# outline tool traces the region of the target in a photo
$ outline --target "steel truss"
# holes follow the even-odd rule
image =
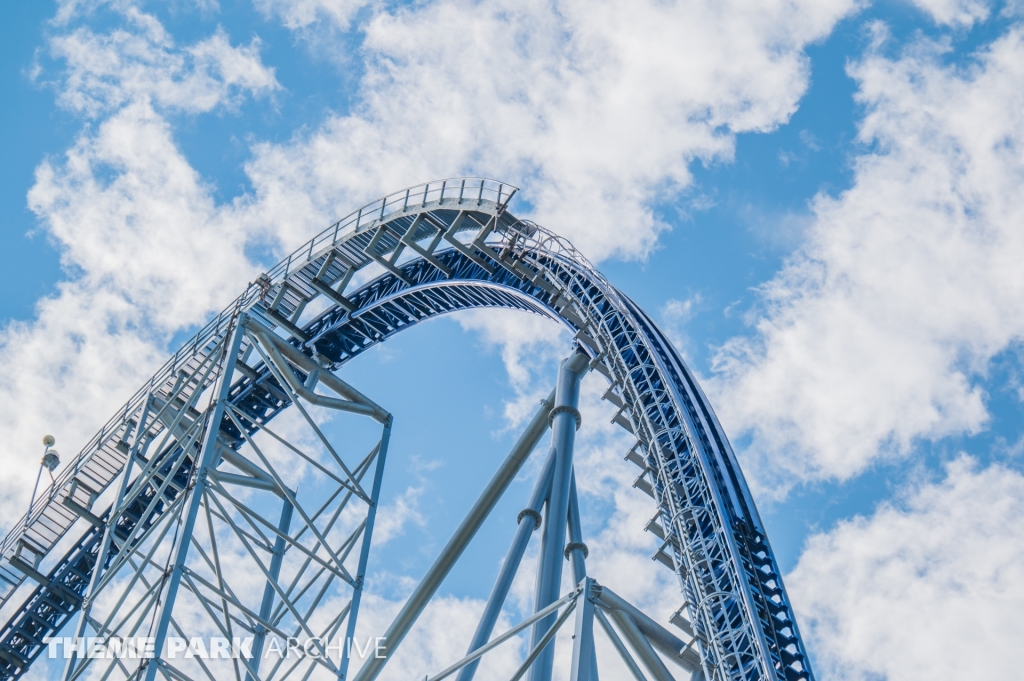
[[[575,333],[576,351],[561,367],[557,386],[387,632],[387,649],[394,651],[550,424],[553,445],[465,658],[431,678],[470,681],[481,656],[520,633],[530,632],[530,653],[513,678],[551,679],[554,634],[575,613],[572,680],[597,679],[593,632],[595,619],[636,679],[672,679],[664,659],[707,679],[812,679],[810,665],[767,537],[729,442],[693,375],[647,315],[606,281],[566,240],[505,210],[516,188],[473,177],[420,185],[380,199],[331,226],[264,275],[172,357],[63,471],[0,546],[0,678],[19,678],[58,633],[110,638],[151,635],[159,652],[168,637],[217,635],[228,641],[248,635],[256,651],[272,637],[354,635],[392,419],[385,410],[334,374],[348,360],[410,325],[446,312],[479,307],[516,308],[556,319]],[[654,557],[678,574],[684,602],[673,619],[685,642],[588,576],[571,463],[579,382],[589,369],[605,376],[616,422],[637,438],[625,458],[641,469],[633,486],[653,497],[658,511],[646,527],[664,542]],[[98,660],[77,654],[67,661],[64,678],[306,678],[325,675],[348,679],[349,650],[327,651],[316,641],[303,659],[270,665],[253,656]],[[535,615],[495,638],[493,628],[530,536],[542,526]],[[323,419],[337,412],[351,413],[353,439],[372,422],[380,429],[364,452],[343,451],[323,433]],[[299,492],[288,484],[296,464],[317,470],[319,484]],[[371,658],[354,674],[357,681],[376,679],[387,660]],[[558,595],[563,559],[571,560],[575,590]],[[295,416],[272,428],[273,419],[287,410]],[[352,287],[357,272],[366,285]]]

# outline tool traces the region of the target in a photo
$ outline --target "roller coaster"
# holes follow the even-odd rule
[[[387,674],[387,664],[548,430],[551,444],[465,656],[444,669],[424,669],[420,678],[472,680],[483,657],[510,640],[525,641],[526,654],[509,679],[597,681],[596,645],[611,645],[622,659],[619,668],[601,673],[636,679],[714,681],[812,681],[812,670],[772,549],[730,443],[693,374],[649,316],[609,282],[564,238],[508,211],[517,188],[482,178],[458,178],[412,186],[371,203],[327,228],[262,276],[177,351],[58,473],[0,545],[0,680],[24,677],[57,637],[65,643],[60,679],[351,679],[369,681]],[[328,646],[331,639],[353,640],[367,576],[393,414],[338,375],[346,362],[412,325],[445,313],[485,307],[521,310],[553,319],[573,334],[573,351],[560,365],[555,386],[381,638],[387,653],[356,660],[349,645]],[[588,574],[573,460],[581,380],[588,374],[608,383],[604,398],[615,407],[614,421],[632,436],[624,465],[636,466],[636,488],[651,498],[652,519],[646,527],[661,543],[652,558],[676,574],[680,607],[667,622],[658,622]],[[501,633],[494,630],[533,534],[539,536],[534,612]],[[202,634],[245,645],[244,655],[169,655],[169,642]],[[135,637],[147,640],[146,654],[97,656],[79,641],[106,647]],[[565,625],[572,629],[570,670],[555,669],[555,636]],[[274,659],[262,653],[276,642],[302,636],[304,655]],[[329,436],[324,422],[344,417],[352,435],[341,442]],[[317,483],[296,488],[294,470],[309,471]]]

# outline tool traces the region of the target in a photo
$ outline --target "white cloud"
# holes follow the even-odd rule
[[[653,216],[654,203],[673,200],[692,180],[687,165],[695,159],[730,159],[734,132],[767,131],[789,119],[808,84],[808,64],[802,49],[822,37],[856,4],[848,1],[795,3],[731,2],[526,2],[457,0],[378,12],[366,26],[365,50],[367,70],[351,114],[333,116],[318,130],[300,135],[288,145],[262,145],[248,169],[264,209],[304,233],[308,221],[339,213],[367,197],[430,178],[477,172],[523,184],[540,221],[570,238],[594,260],[617,254],[636,258],[647,254],[666,225]],[[299,234],[289,231],[283,238],[296,242]]]
[[[94,291],[80,292],[71,284],[61,285],[58,296],[40,301],[34,323],[11,322],[0,333],[0,359],[6,368],[0,375],[0,406],[15,417],[0,425],[5,445],[2,460],[4,474],[0,479],[0,503],[6,528],[26,511],[42,450],[40,438],[47,433],[54,434],[66,463],[144,379],[146,371],[155,369],[164,358],[164,351],[138,333],[139,316],[121,296]]]
[[[987,0],[911,0],[913,5],[930,15],[937,24],[959,27],[969,27],[977,22],[981,22],[987,19],[990,13],[992,3]]]
[[[276,17],[283,25],[292,30],[303,30],[311,27],[318,28],[318,24],[325,23],[330,27],[344,31],[348,29],[355,14],[359,9],[371,3],[367,0],[256,0],[255,5],[259,11],[268,17]]]
[[[419,510],[419,501],[423,491],[423,486],[418,487],[409,487],[391,503],[382,506],[376,521],[373,538],[375,546],[379,546],[402,534],[410,523],[420,527],[425,526],[426,522]]]
[[[145,0],[56,0],[56,11],[49,23],[54,26],[63,28],[74,21],[80,19],[90,20],[95,18],[99,11],[109,9],[117,13],[124,15],[130,12],[137,12],[139,7],[145,4]],[[220,6],[218,0],[184,0],[184,2],[174,2],[169,9],[175,14],[179,15],[195,10],[204,19],[210,18],[220,11]]]
[[[941,47],[928,43],[913,44],[900,58],[888,59],[873,51],[849,69],[861,86],[857,98],[867,109],[859,139],[874,148],[856,159],[854,186],[837,197],[817,196],[805,245],[761,291],[766,309],[756,320],[756,337],[730,340],[717,355],[716,402],[730,433],[752,435],[747,457],[762,485],[785,485],[797,479],[855,476],[878,457],[906,454],[916,439],[977,432],[987,425],[986,395],[978,383],[992,357],[1024,334],[1024,232],[1024,208],[1019,201],[1024,182],[1024,38],[1018,26],[978,54],[976,63],[962,68],[943,65]]]
[[[463,329],[478,333],[486,346],[500,348],[502,359],[516,398],[504,404],[504,417],[511,427],[519,426],[533,415],[540,400],[546,397],[554,385],[554,363],[567,353],[569,335],[564,327],[546,317],[505,309],[478,309],[460,312],[455,318]]]
[[[703,301],[699,292],[684,299],[669,298],[663,305],[660,311],[663,328],[675,348],[689,361],[691,339],[686,330],[687,324],[692,320]]]
[[[395,652],[388,655],[389,660],[380,678],[384,681],[397,681],[422,678],[426,672],[437,673],[462,657],[475,629],[479,616],[483,609],[483,601],[450,597],[438,597],[430,603],[410,633]],[[402,603],[384,600],[368,592],[362,603],[357,630],[357,640],[365,641],[365,637],[383,636]],[[484,657],[479,668],[479,678],[496,678],[511,674],[522,658],[517,642],[511,641]],[[510,628],[508,619],[502,617],[497,627],[498,632]],[[352,668],[357,671],[364,663],[354,658]]]
[[[157,106],[192,113],[206,112],[220,106],[237,106],[246,93],[258,96],[268,95],[279,88],[273,70],[262,63],[259,54],[259,40],[254,38],[248,46],[233,47],[224,31],[219,29],[210,37],[183,48],[177,47],[173,39],[156,18],[128,6],[124,11],[125,25],[100,35],[85,27],[55,36],[50,42],[51,56],[66,62],[66,69],[57,85],[59,103],[68,108],[94,116],[120,107],[131,101],[150,100]]]
[[[275,87],[272,72],[260,65],[255,45],[233,49],[222,31],[189,47],[177,48],[155,19],[128,7],[124,26],[102,37],[82,28],[52,38],[53,52],[67,60],[67,68],[57,85],[61,101],[85,115],[104,115],[94,129],[88,126],[62,158],[49,158],[39,165],[27,202],[60,252],[67,276],[52,295],[39,301],[32,322],[10,322],[0,330],[0,360],[7,368],[0,376],[0,406],[18,417],[1,425],[5,473],[0,484],[0,501],[6,526],[23,512],[31,492],[41,435],[52,431],[67,461],[165,358],[168,343],[174,335],[199,323],[228,303],[258,271],[244,254],[244,246],[262,238],[258,216],[240,220],[245,204],[216,206],[208,187],[176,147],[170,126],[153,106],[197,112],[232,103],[242,90],[260,93]]]
[[[819,676],[839,680],[956,678],[1019,679],[1019,633],[1024,623],[1024,523],[1024,478],[1018,472],[995,465],[981,470],[971,458],[961,457],[947,466],[945,480],[916,487],[899,504],[882,504],[871,517],[856,517],[810,539],[795,571],[786,579],[804,631],[817,658]]]
[[[60,244],[62,263],[70,272],[82,272],[73,288],[119,295],[161,332],[170,332],[203,321],[210,311],[224,304],[256,270],[240,250],[248,235],[245,228],[230,219],[230,212],[215,206],[208,188],[174,144],[169,125],[144,102],[129,105],[99,126],[94,134],[83,134],[62,160],[48,160],[39,166],[35,183],[28,197],[30,207],[42,219],[48,234]]]

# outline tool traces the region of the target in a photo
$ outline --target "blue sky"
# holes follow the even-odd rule
[[[752,3],[388,2],[302,0],[13,3],[2,10],[0,241],[0,405],[14,416],[4,427],[3,526],[27,505],[39,436],[52,430],[68,455],[79,447],[173,347],[279,257],[332,220],[386,192],[425,180],[467,174],[496,177],[524,188],[512,210],[567,236],[617,285],[661,322],[701,378],[746,468],[823,678],[950,678],[967,672],[1011,679],[1024,596],[1022,376],[1024,216],[1024,30],[1018,4],[966,0]],[[535,398],[547,391],[568,339],[538,320],[475,313],[423,324],[352,363],[345,377],[397,415],[392,461],[384,492],[396,534],[374,554],[383,568],[376,584],[382,613],[428,564],[511,442]],[[628,578],[621,565],[644,565],[637,594],[675,587],[645,559],[653,549],[635,521],[649,511],[624,470],[581,479],[589,533],[614,556],[597,564],[609,582]],[[531,481],[525,475],[444,589],[469,611],[487,591]],[[584,465],[611,461],[621,439],[597,424],[579,454]],[[985,661],[937,659],[973,641],[990,651]],[[417,650],[444,657],[424,631]],[[584,415],[606,416],[595,397]]]

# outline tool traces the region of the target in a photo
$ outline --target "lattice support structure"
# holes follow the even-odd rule
[[[564,623],[575,608],[584,643],[604,631],[634,676],[644,667],[651,678],[665,678],[664,657],[711,680],[811,680],[811,669],[772,550],[729,442],[692,373],[649,317],[603,278],[566,240],[507,211],[515,187],[472,177],[420,185],[377,200],[328,228],[255,282],[168,361],[62,472],[0,546],[0,676],[17,679],[38,656],[48,636],[81,632],[110,637],[151,629],[162,635],[232,637],[240,630],[260,637],[354,631],[391,423],[391,415],[336,375],[347,361],[405,328],[448,311],[499,306],[544,315],[570,328],[589,368],[608,379],[606,397],[618,410],[614,420],[637,438],[626,459],[640,468],[635,487],[652,496],[656,513],[647,528],[664,542],[654,557],[678,574],[683,603],[673,621],[690,641],[685,643],[587,577],[580,557],[576,591],[533,615],[517,632],[542,621]],[[159,678],[302,678],[306,672],[348,678],[347,660],[320,656],[300,672],[234,660],[215,670],[207,661],[191,660],[187,671],[164,660],[108,664],[112,676]],[[343,451],[323,433],[322,418],[343,412],[380,426],[375,444],[360,454]],[[322,484],[296,495],[285,460],[316,469]],[[65,678],[80,678],[97,660],[69,660]],[[328,597],[348,604],[321,622],[318,611]],[[580,679],[589,674],[591,659],[584,649],[573,671]],[[271,423],[286,410],[304,434]],[[567,515],[553,516],[573,533],[574,495]],[[581,536],[566,547],[566,557],[584,555]],[[543,635],[529,655],[548,658]],[[375,677],[368,665],[360,672],[362,681]]]

